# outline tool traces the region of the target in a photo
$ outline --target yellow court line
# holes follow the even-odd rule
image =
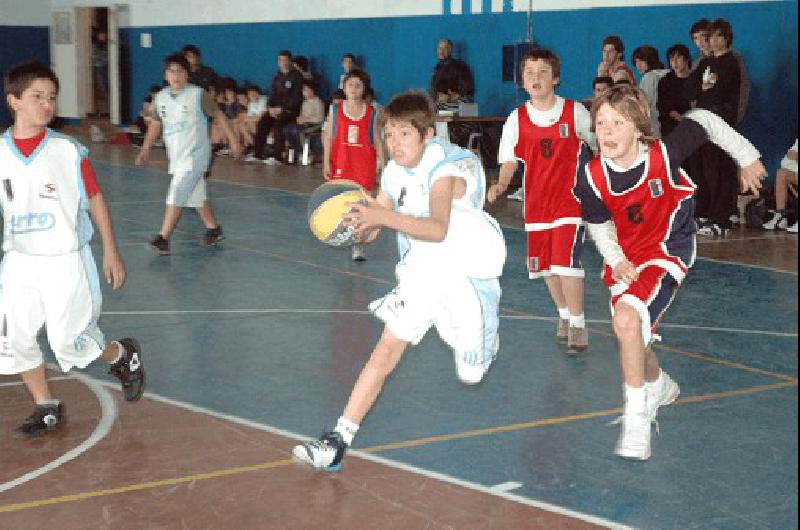
[[[284,459],[252,465],[228,468],[180,477],[147,482],[114,488],[4,505],[0,505],[0,513],[7,513],[51,505],[61,504],[112,495],[223,477],[287,466],[292,463],[293,459]],[[534,428],[614,415],[622,412],[622,408],[613,408],[593,412],[545,419],[449,434],[428,437],[369,447],[357,452],[375,453],[421,446],[441,442],[509,432],[520,431]],[[753,394],[797,386],[797,381],[791,382],[784,382],[698,396],[692,396],[678,399],[675,404],[685,404],[698,403],[738,396]]]

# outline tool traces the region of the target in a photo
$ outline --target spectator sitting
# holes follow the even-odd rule
[[[338,89],[342,91],[342,100],[345,100],[344,93],[344,80],[347,75],[352,70],[356,67],[356,61],[355,56],[351,53],[347,53],[343,55],[341,63],[343,72],[340,76],[338,87]]]
[[[247,101],[245,114],[240,114],[237,132],[241,140],[242,145],[245,149],[252,146],[257,124],[267,109],[267,97],[261,94],[259,87],[251,84],[247,84],[245,90]]]
[[[624,46],[620,36],[612,35],[606,37],[603,41],[601,48],[602,57],[601,61],[598,65],[597,72],[597,77],[611,77],[615,84],[623,80],[627,82],[632,86],[636,86],[634,75],[630,68],[624,62]]]
[[[671,69],[658,83],[657,108],[662,138],[668,136],[683,118],[683,114],[691,109],[691,101],[686,98],[683,93],[685,84],[690,72],[690,53],[688,47],[682,44],[677,44],[666,50]],[[690,176],[695,177],[690,171]]]
[[[634,65],[642,77],[640,78],[639,86],[645,94],[650,105],[650,119],[653,134],[657,137],[661,138],[660,123],[658,117],[657,101],[658,95],[658,86],[660,79],[670,71],[664,68],[663,63],[659,60],[658,52],[653,46],[645,45],[634,49],[633,56]]]
[[[786,229],[787,232],[794,233],[798,231],[797,219],[792,225],[788,226],[787,213],[786,209],[787,205],[788,194],[790,190],[797,197],[798,171],[798,141],[796,139],[793,145],[786,153],[776,174],[775,189],[775,193],[776,209],[769,221],[763,224],[763,228],[767,230]]]
[[[468,65],[464,62],[452,57],[453,43],[448,39],[440,39],[437,44],[437,57],[439,61],[434,68],[431,80],[431,96],[435,98],[436,94],[437,88],[442,83],[454,87],[454,91],[467,101],[473,100],[475,88],[473,75]]]
[[[302,88],[303,100],[300,112],[294,124],[291,124],[286,127],[286,133],[290,148],[295,150],[295,153],[299,153],[308,136],[314,133],[320,132],[325,118],[325,113],[324,104],[317,94],[313,83],[305,81]]]
[[[582,103],[589,111],[593,101],[606,90],[613,86],[614,82],[612,78],[608,76],[599,76],[594,78],[592,85],[593,93],[591,97],[582,100]]]
[[[197,86],[200,86],[207,90],[210,85],[219,83],[219,77],[213,69],[201,63],[201,56],[199,48],[190,44],[183,47],[181,51],[189,63],[190,67],[188,82]]]
[[[231,78],[225,78],[220,81],[222,89],[218,97],[218,103],[220,108],[231,123],[235,132],[237,116],[245,110],[240,104],[237,98],[237,86],[235,80]],[[227,144],[227,136],[221,126],[212,122],[210,135],[212,147],[221,154],[227,154],[227,150],[222,151],[223,146]]]

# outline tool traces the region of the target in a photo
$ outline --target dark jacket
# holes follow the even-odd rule
[[[732,53],[729,52],[719,57],[713,56],[703,58],[698,66],[691,73],[684,87],[684,95],[687,99],[696,100],[696,107],[709,110],[720,116],[732,127],[736,126],[739,113],[741,74],[738,61]],[[711,76],[714,80],[714,86],[708,90],[702,90],[703,76]]]
[[[299,115],[303,99],[302,94],[302,89],[303,77],[297,70],[293,69],[287,73],[278,71],[273,78],[268,96],[269,107],[281,107],[287,115],[295,116]]]
[[[188,77],[188,82],[197,86],[200,86],[207,90],[210,85],[218,83],[219,78],[215,71],[210,67],[200,64],[196,71],[190,71]]]
[[[669,114],[672,110],[684,115],[691,107],[691,101],[684,96],[684,86],[689,78],[679,78],[672,69],[659,81],[658,86],[657,106],[661,128],[661,137],[665,137],[672,132],[679,122],[670,117]]]
[[[431,93],[435,97],[437,88],[441,83],[445,86],[453,86],[457,87],[459,95],[472,100],[475,91],[473,75],[468,65],[462,61],[451,58],[444,61],[439,61],[435,67],[431,81]]]

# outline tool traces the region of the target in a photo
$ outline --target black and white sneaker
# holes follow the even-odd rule
[[[55,404],[36,405],[33,413],[20,425],[15,430],[16,433],[27,437],[38,437],[58,429],[62,427],[66,420],[65,416],[63,402]]]
[[[132,338],[122,338],[117,341],[123,346],[124,351],[121,358],[115,363],[110,366],[108,373],[115,376],[120,380],[125,400],[131,402],[139,400],[144,392],[145,384],[145,374],[142,363],[141,354],[141,349],[138,341]]]
[[[317,469],[333,472],[340,470],[347,445],[338,432],[332,431],[323,434],[318,440],[310,441],[294,447],[293,452],[294,457],[298,460]]]
[[[215,227],[217,228],[207,229],[204,238],[204,245],[209,246],[215,245],[219,242],[224,239],[224,237],[221,226]]]
[[[702,226],[697,229],[697,234],[699,235],[717,237],[723,237],[727,236],[729,232],[729,228],[725,228],[721,227],[717,224],[713,223],[709,223],[703,226]]]
[[[161,234],[157,234],[153,240],[149,244],[150,248],[154,250],[157,254],[165,256],[170,254],[169,241],[162,236]]]

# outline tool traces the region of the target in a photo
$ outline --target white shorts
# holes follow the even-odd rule
[[[496,356],[499,346],[498,336],[500,287],[498,279],[476,280],[462,276],[444,274],[432,277],[429,270],[415,268],[418,273],[414,273],[401,263],[397,268],[398,285],[387,295],[371,303],[369,309],[381,320],[396,337],[414,345],[418,344],[431,327],[435,326],[442,340],[449,345],[460,360],[470,365],[488,368]]]
[[[176,172],[172,177],[170,184],[166,202],[169,205],[183,207],[201,207],[207,199],[205,175],[205,170],[192,170],[188,171]]]
[[[42,326],[46,327],[47,339],[63,371],[68,371],[74,366],[82,369],[101,355],[104,347],[104,337],[97,325],[102,301],[96,266],[88,244],[82,250],[63,255],[51,256],[33,256],[12,251],[5,255],[0,266],[0,374],[17,374],[37,367],[43,363],[42,353],[37,341],[37,335]]]

